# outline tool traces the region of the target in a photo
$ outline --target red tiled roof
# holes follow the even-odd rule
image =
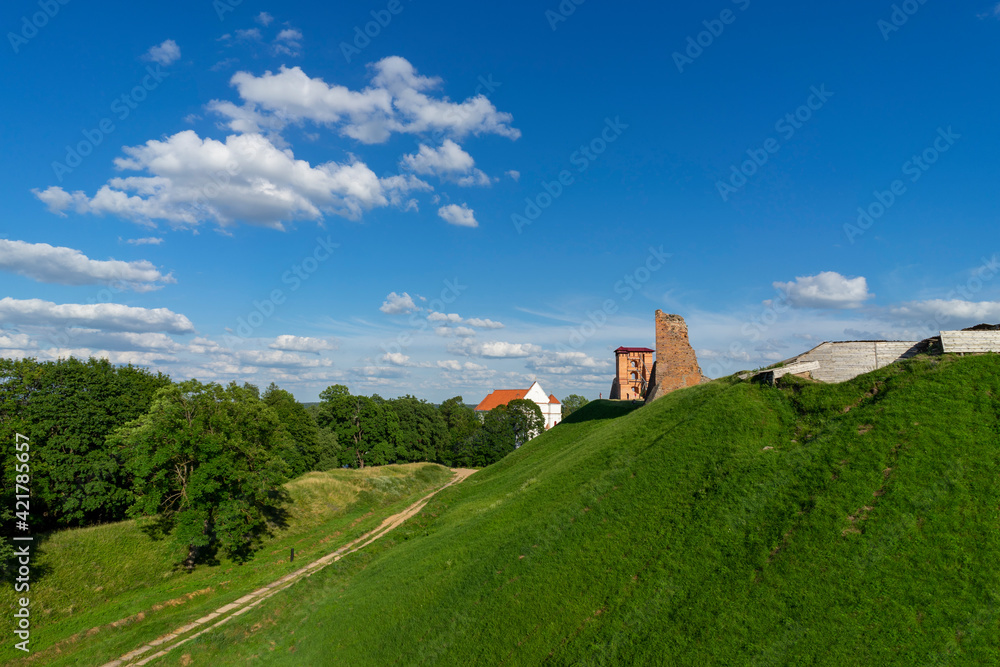
[[[475,410],[480,411],[488,411],[500,405],[505,405],[511,401],[517,399],[523,399],[527,393],[529,389],[521,389],[519,390],[495,390],[482,400]]]
[[[560,404],[560,401],[552,394],[550,394],[548,398],[549,398],[549,403],[552,404]]]
[[[655,352],[655,350],[643,347],[620,347],[614,351],[617,353],[622,352],[646,352],[651,353]]]

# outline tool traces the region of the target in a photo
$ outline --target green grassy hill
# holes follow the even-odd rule
[[[1000,356],[916,358],[835,386],[790,380],[778,388],[721,380],[672,394],[646,407],[596,401],[500,462],[436,496],[416,518],[369,548],[345,558],[219,629],[170,653],[161,664],[373,665],[626,664],[677,665],[890,665],[999,664],[1000,653]]]

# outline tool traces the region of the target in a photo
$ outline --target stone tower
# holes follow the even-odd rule
[[[642,347],[620,347],[615,350],[616,358],[616,373],[608,399],[617,399],[632,400],[644,397],[648,389],[649,375],[652,369],[654,350]]]
[[[689,342],[686,322],[680,315],[666,314],[661,310],[657,310],[655,314],[656,357],[645,398],[647,403],[678,389],[698,385],[706,380],[702,374],[694,351]]]

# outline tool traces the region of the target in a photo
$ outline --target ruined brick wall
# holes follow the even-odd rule
[[[682,316],[671,314],[665,314],[661,309],[655,312],[656,356],[653,373],[646,397],[647,403],[675,390],[700,384],[704,379],[694,351],[689,342],[687,326]]]

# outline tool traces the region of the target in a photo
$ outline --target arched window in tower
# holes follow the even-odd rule
[[[634,382],[638,380],[638,375],[636,372],[632,372],[630,376],[630,379]]]
[[[631,360],[630,365],[633,368],[637,368],[638,366],[638,362],[635,360]]]

